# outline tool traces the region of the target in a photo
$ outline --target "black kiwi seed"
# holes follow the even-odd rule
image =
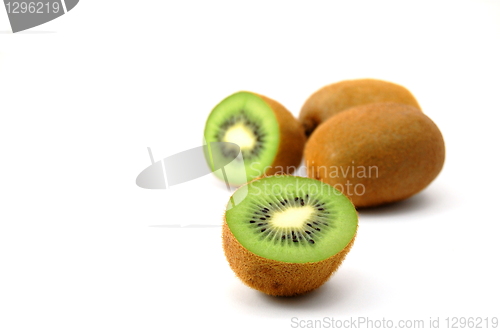
[[[228,129],[238,123],[242,123],[244,125],[252,131],[256,137],[257,143],[254,148],[250,151],[241,151],[244,160],[251,160],[260,155],[260,151],[263,145],[265,135],[260,132],[259,125],[252,121],[246,114],[245,110],[241,110],[240,114],[232,116],[220,125],[220,129],[215,140],[218,141],[222,141]],[[236,151],[229,152],[222,149],[223,155],[228,158],[234,158],[238,157]]]
[[[303,244],[314,245],[323,234],[320,234],[322,228],[331,226],[331,217],[325,215],[328,213],[325,208],[326,204],[315,198],[311,197],[308,194],[303,196],[287,195],[274,202],[256,202],[254,212],[250,212],[253,217],[249,221],[249,225],[255,225],[257,227],[256,231],[261,234],[263,240],[270,241],[278,241],[285,245],[299,245]],[[285,211],[291,206],[304,206],[307,204],[317,210],[313,217],[305,222],[303,227],[295,228],[288,230],[276,227],[272,223],[273,214],[277,211]]]

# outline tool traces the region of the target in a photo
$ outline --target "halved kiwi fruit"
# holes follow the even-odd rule
[[[299,115],[299,119],[304,128],[306,135],[309,136],[315,129],[319,125],[331,117],[339,113],[352,107],[373,103],[386,102],[392,102],[410,105],[420,109],[420,107],[414,96],[403,86],[382,80],[372,79],[355,79],[342,81],[325,86],[317,91],[309,97],[303,106]]]
[[[241,151],[222,149],[213,149],[206,154],[208,162],[218,177],[233,185],[240,185],[260,176],[281,173],[292,174],[301,161],[306,138],[298,120],[281,104],[267,97],[250,92],[241,91],[226,98],[213,109],[206,122],[204,136],[208,147],[213,142],[228,142],[235,143],[240,147]],[[216,171],[215,163],[221,165],[227,165],[221,171]],[[227,160],[234,160],[228,164]]]
[[[305,293],[317,288],[326,282],[331,275],[339,266],[351,248],[357,231],[358,219],[356,210],[348,198],[331,186],[315,179],[286,175],[276,175],[255,180],[239,188],[231,198],[227,206],[223,228],[223,247],[230,266],[239,278],[249,286],[270,295],[289,296]]]

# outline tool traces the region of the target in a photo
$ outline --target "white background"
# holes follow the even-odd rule
[[[0,6],[0,331],[178,331],[214,327],[221,330],[263,331],[292,329],[292,316],[300,320],[367,317],[373,320],[425,320],[440,317],[440,327],[446,327],[446,317],[500,317],[499,254],[500,219],[497,214],[499,181],[500,1],[248,1],[81,1],[71,12],[49,23],[18,34],[11,34],[6,12]],[[150,162],[146,147],[151,146],[156,160],[201,145],[205,120],[212,108],[227,95],[240,90],[255,91],[280,101],[296,116],[308,96],[322,86],[341,80],[366,77],[385,79],[405,86],[416,96],[424,111],[441,128],[447,147],[446,165],[437,179],[421,193],[402,203],[360,212],[360,226],[356,244],[339,270],[321,289],[297,298],[270,298],[241,284],[227,265],[222,251],[220,225],[229,193],[211,175],[164,191],[137,188],[135,178]],[[204,228],[174,227],[201,224]]]

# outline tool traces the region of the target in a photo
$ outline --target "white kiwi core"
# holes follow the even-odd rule
[[[256,138],[252,131],[251,131],[242,123],[238,123],[228,129],[223,138],[224,142],[231,142],[236,144],[242,149],[247,149],[252,150],[256,143]]]
[[[304,206],[302,207],[290,207],[283,211],[277,212],[274,213],[272,218],[270,221],[271,224],[276,227],[287,228],[299,228],[303,227],[304,223],[311,217],[315,210],[312,206]]]

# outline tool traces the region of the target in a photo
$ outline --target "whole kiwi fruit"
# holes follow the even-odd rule
[[[403,200],[419,192],[431,183],[441,171],[445,157],[445,145],[441,132],[432,120],[415,107],[396,103],[375,103],[352,108],[337,115],[318,126],[307,142],[304,154],[308,177],[320,180],[337,188],[350,198],[356,207],[368,207]]]
[[[353,80],[346,80],[325,86],[317,91],[308,98],[300,111],[299,120],[304,128],[306,136],[310,136],[317,126],[336,114],[352,107],[358,106],[371,103],[384,102],[393,102],[411,105],[420,109],[420,107],[414,96],[405,87],[390,82],[374,79],[357,79]]]
[[[214,142],[228,142],[237,144],[241,149],[237,151],[227,150],[227,145],[217,145],[206,155],[208,163],[214,171],[215,175],[232,185],[238,186],[260,176],[283,173],[292,174],[301,162],[306,138],[299,122],[282,104],[268,97],[253,92],[241,91],[227,97],[214,107],[206,122],[204,136],[207,146]],[[222,170],[216,170],[215,164],[226,164],[225,159],[232,161]]]
[[[314,179],[287,175],[276,175],[258,179],[238,188],[228,202],[224,218],[222,239],[225,255],[233,271],[246,285],[270,295],[281,296],[290,296],[302,294],[313,290],[325,283],[338,268],[353,245],[358,225],[358,218],[356,210],[348,198],[331,186]]]

